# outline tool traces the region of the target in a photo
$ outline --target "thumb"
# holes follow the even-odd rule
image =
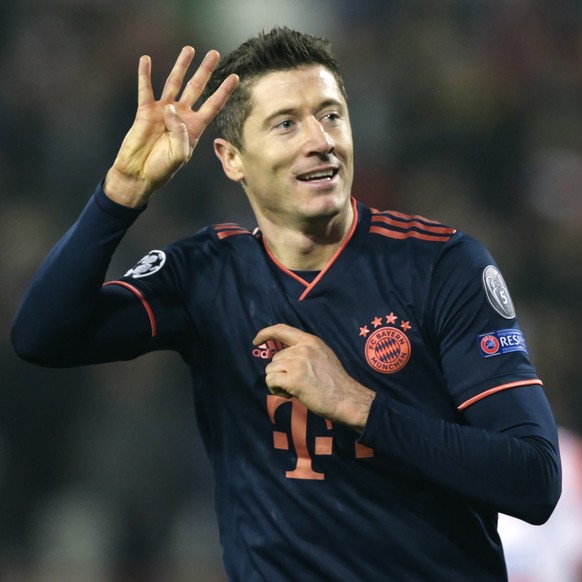
[[[187,127],[185,123],[179,115],[174,104],[168,104],[164,110],[164,123],[170,135],[170,139],[172,143],[172,147],[177,154],[177,157],[187,160],[190,155],[190,148]]]
[[[164,121],[167,128],[170,131],[177,129],[184,124],[182,120],[178,114],[175,105],[173,103],[167,104],[164,109]]]
[[[278,324],[261,329],[253,340],[254,345],[259,345],[268,340],[277,340],[288,347],[296,345],[303,339],[310,335],[297,328],[284,324]]]

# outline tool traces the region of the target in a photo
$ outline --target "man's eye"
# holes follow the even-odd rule
[[[330,122],[334,123],[340,120],[340,115],[337,113],[333,112],[325,115],[324,118],[325,119]]]
[[[294,122],[291,120],[284,120],[277,124],[276,127],[280,129],[287,130],[291,129],[294,125]]]

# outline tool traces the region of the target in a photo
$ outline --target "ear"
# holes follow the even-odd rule
[[[221,163],[225,174],[230,179],[236,182],[241,182],[244,178],[243,163],[238,149],[230,142],[222,138],[218,138],[214,140],[214,151]]]

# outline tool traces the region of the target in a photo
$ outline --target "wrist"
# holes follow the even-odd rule
[[[343,401],[340,414],[341,421],[352,428],[361,433],[366,425],[372,403],[376,395],[374,391],[367,388],[358,383],[355,383],[351,397]]]
[[[148,202],[153,193],[144,181],[129,178],[121,173],[113,166],[108,172],[104,182],[103,189],[108,198],[119,204],[127,207],[136,208],[143,206]]]

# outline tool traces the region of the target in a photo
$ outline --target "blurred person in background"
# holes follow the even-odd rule
[[[504,546],[510,582],[580,582],[582,578],[582,440],[579,435],[559,426],[560,451],[563,471],[563,489],[559,504],[549,520],[540,527],[533,527],[526,523],[501,513],[499,521],[499,530]]]
[[[517,321],[509,291],[492,257],[480,243],[456,230],[422,217],[371,209],[352,198],[353,146],[345,86],[327,41],[287,29],[276,29],[248,40],[218,64],[218,54],[211,50],[189,82],[184,82],[195,51],[184,47],[157,101],[152,91],[150,59],[140,59],[137,115],[112,167],[76,223],[52,251],[30,286],[13,326],[13,346],[23,358],[42,365],[64,367],[131,359],[154,350],[175,349],[192,369],[198,424],[215,472],[217,513],[227,575],[233,580],[343,579],[506,580],[507,574],[496,524],[499,511],[539,525],[549,518],[560,494],[560,464],[555,423]],[[152,198],[190,158],[204,130],[217,114],[218,137],[213,144],[226,176],[243,187],[259,225],[253,233],[231,222],[212,226],[165,249],[152,251],[119,279],[103,284],[109,261],[121,239]]]

